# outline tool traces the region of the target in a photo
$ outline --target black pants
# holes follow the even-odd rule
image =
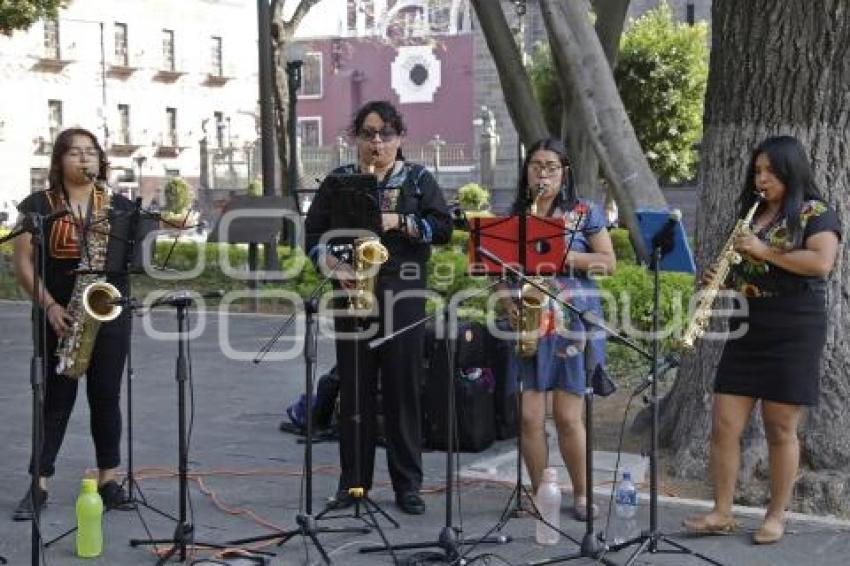
[[[424,281],[403,281],[395,276],[379,278],[376,291],[381,316],[379,320],[366,320],[363,325],[377,327],[378,331],[368,338],[356,341],[338,337],[336,343],[337,366],[340,376],[340,458],[342,471],[339,486],[341,490],[356,486],[371,489],[376,448],[377,426],[377,393],[380,380],[388,468],[394,490],[398,493],[420,489],[422,481],[422,460],[421,409],[419,385],[419,370],[422,356],[423,326],[402,334],[370,352],[367,341],[399,329],[422,318],[425,312],[425,299],[421,296],[400,299],[393,302],[391,309],[387,308],[386,291],[392,296],[400,291],[424,291]],[[335,321],[336,332],[355,332],[357,320],[339,316]],[[358,422],[360,442],[359,451],[355,448]],[[359,399],[359,420],[356,403]]]
[[[122,426],[122,418],[120,410],[120,395],[123,371],[127,350],[127,334],[129,330],[124,315],[117,320],[102,326],[95,343],[85,381],[90,413],[90,428],[95,448],[97,468],[101,470],[115,468],[120,464],[120,442]],[[45,398],[43,414],[43,444],[39,462],[41,476],[49,477],[55,473],[55,461],[64,438],[68,422],[76,400],[79,380],[56,374],[57,358],[55,354],[58,338],[50,327],[47,333],[48,358],[45,379]]]

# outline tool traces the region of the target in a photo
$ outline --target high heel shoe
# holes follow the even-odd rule
[[[689,533],[697,535],[725,535],[732,534],[740,528],[740,524],[732,515],[717,522],[707,520],[710,515],[686,518],[682,524]]]
[[[754,544],[760,545],[773,544],[781,540],[784,535],[785,529],[785,524],[784,520],[765,520],[765,521],[758,530],[753,535],[752,539]]]

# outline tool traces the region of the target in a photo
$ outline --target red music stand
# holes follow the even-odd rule
[[[479,248],[485,248],[522,273],[530,275],[555,275],[563,273],[566,259],[566,248],[564,237],[568,230],[564,218],[557,218],[534,216],[527,216],[524,223],[521,216],[507,216],[503,217],[480,217],[470,219],[470,236],[468,244],[468,274],[473,275],[504,275],[505,269],[481,254]]]

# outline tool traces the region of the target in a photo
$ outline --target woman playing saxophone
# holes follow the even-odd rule
[[[762,525],[752,537],[756,544],[776,543],[784,536],[785,511],[790,501],[799,462],[798,426],[804,407],[818,404],[820,361],[826,338],[826,278],[834,266],[841,231],[838,218],[819,194],[806,153],[798,140],[787,135],[765,139],[752,153],[740,199],[741,215],[755,207],[751,229],[734,235],[734,250],[742,255],[742,262],[732,265],[726,287],[746,297],[749,314],[730,320],[730,331],[748,326],[742,337],[726,342],[716,374],[709,469],[714,486],[714,508],[710,513],[685,520],[685,528],[699,534],[732,532],[738,525],[731,512],[740,459],[740,439],[756,403],[759,399],[769,453],[770,500]],[[764,197],[760,204],[756,202],[758,192]]]
[[[122,196],[109,194],[96,186],[91,177],[104,182],[108,173],[105,154],[93,133],[80,128],[71,128],[60,133],[53,146],[49,172],[49,188],[27,196],[18,208],[22,215],[30,213],[45,215],[65,209],[69,214],[47,222],[42,231],[47,247],[44,280],[37,280],[34,267],[37,251],[29,234],[24,234],[15,240],[15,268],[19,284],[35,301],[47,318],[46,339],[47,372],[44,379],[45,395],[43,410],[44,440],[39,459],[39,486],[35,494],[27,492],[13,513],[14,520],[29,520],[33,514],[32,500],[41,508],[47,501],[47,479],[54,474],[56,457],[61,446],[77,393],[78,381],[58,372],[57,346],[62,338],[69,336],[77,320],[66,310],[72,298],[78,276],[74,274],[81,260],[81,250],[86,248],[87,236],[84,229],[93,210],[130,211],[133,204]],[[119,403],[128,332],[127,317],[123,315],[113,321],[102,324],[99,328],[87,372],[86,386],[91,416],[90,425],[97,460],[99,491],[107,507],[118,507],[127,498],[116,480],[120,459],[121,415]],[[125,294],[126,278],[112,277],[108,280]],[[101,227],[92,225],[88,233]]]

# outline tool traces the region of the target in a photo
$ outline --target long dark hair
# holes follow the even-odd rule
[[[802,239],[800,212],[803,202],[807,200],[824,200],[815,183],[812,168],[802,144],[792,136],[785,135],[766,138],[752,152],[743,188],[739,200],[741,218],[752,207],[756,200],[755,163],[759,155],[766,154],[774,174],[786,188],[782,207],[777,220],[785,219],[790,241],[797,247]]]
[[[371,113],[377,114],[385,124],[391,126],[400,137],[406,133],[406,128],[401,114],[392,103],[384,100],[377,100],[368,102],[358,110],[353,119],[348,132],[350,136],[356,137],[360,131],[367,116]],[[400,146],[397,151],[396,159],[405,159]]]
[[[550,137],[541,139],[532,144],[528,149],[523,163],[515,198],[510,210],[510,215],[523,214],[528,204],[528,169],[529,163],[535,153],[541,150],[551,151],[557,154],[562,167],[568,167],[570,163],[565,144],[559,139]],[[562,178],[562,185],[552,204],[552,209],[547,214],[557,207],[567,210],[571,209],[577,201],[572,170],[570,167]]]
[[[98,152],[98,172],[97,179],[101,181],[106,181],[108,176],[108,162],[104,151],[94,134],[88,130],[76,127],[66,129],[59,134],[53,145],[48,176],[48,190],[58,195],[62,195],[64,173],[62,165],[62,159],[67,152],[72,148],[73,136],[85,136],[89,138]]]

